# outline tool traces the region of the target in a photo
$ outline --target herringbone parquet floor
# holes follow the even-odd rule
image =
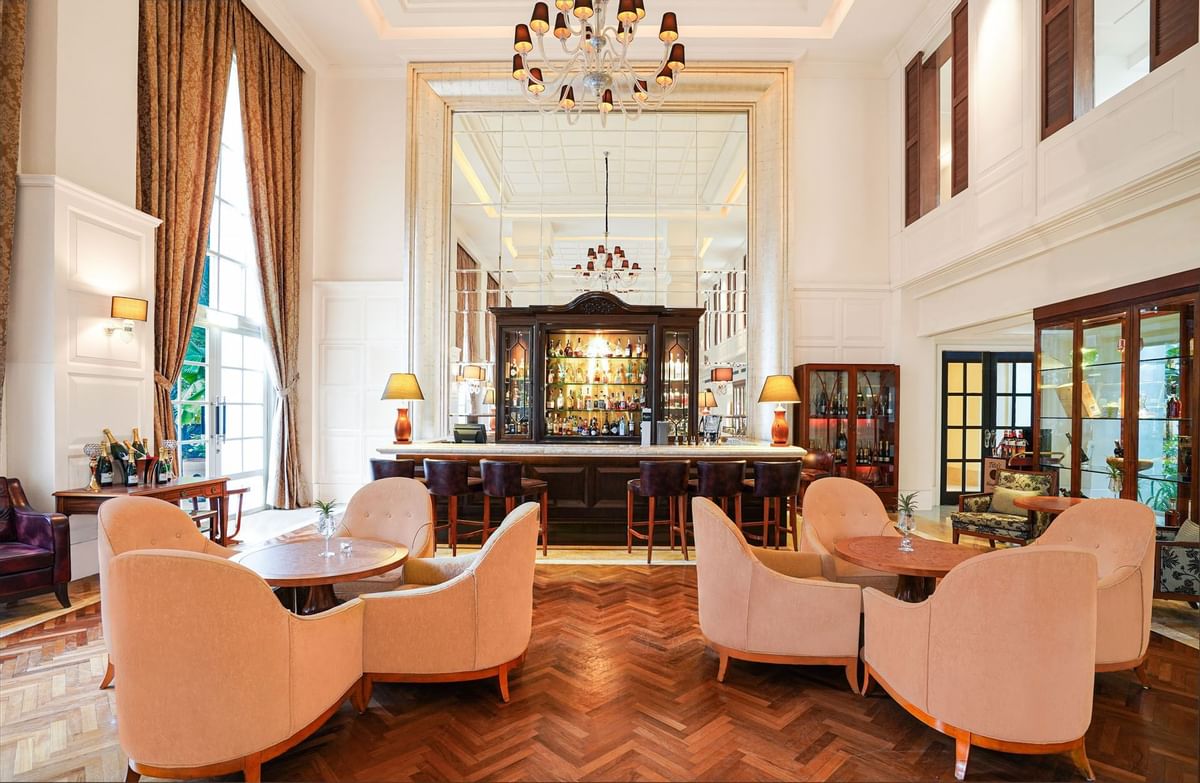
[[[499,702],[494,684],[428,685],[378,685],[367,715],[359,716],[347,705],[309,741],[263,768],[266,780],[831,780],[835,781],[952,780],[953,743],[907,715],[880,691],[866,700],[849,692],[840,669],[733,663],[725,684],[715,682],[716,657],[706,650],[696,625],[695,571],[678,567],[538,566],[534,635],[524,667],[513,676],[511,704]],[[117,739],[114,693],[95,690],[106,661],[95,606],[0,641],[0,780],[117,780],[125,764]],[[1188,782],[1197,781],[1199,652],[1155,635],[1150,660],[1154,689],[1144,692],[1127,673],[1099,675],[1088,752],[1100,780]],[[1015,756],[973,749],[969,780],[1075,780],[1066,758]],[[1019,677],[1026,660],[995,676]]]

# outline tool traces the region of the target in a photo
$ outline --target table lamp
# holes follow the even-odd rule
[[[415,375],[410,373],[394,373],[389,376],[381,400],[424,400],[423,395]],[[394,432],[395,443],[399,445],[412,443],[412,431],[408,407],[398,407]]]
[[[700,393],[699,406],[704,410],[705,416],[712,412],[710,411],[717,406],[717,401],[714,393],[710,390],[706,390]]]
[[[787,375],[772,375],[767,377],[758,401],[760,403],[777,403],[775,418],[772,427],[772,446],[781,447],[788,445],[788,426],[786,418],[784,403],[799,403],[801,399],[792,377]]]

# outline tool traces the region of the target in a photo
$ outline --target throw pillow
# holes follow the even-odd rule
[[[1195,521],[1189,519],[1182,524],[1176,533],[1174,541],[1179,542],[1200,542],[1200,525]]]
[[[1016,490],[1000,487],[996,487],[993,492],[990,510],[995,513],[1023,516],[1028,514],[1027,510],[1017,507],[1014,502],[1017,497],[1034,497],[1039,496],[1043,493],[1033,490]]]

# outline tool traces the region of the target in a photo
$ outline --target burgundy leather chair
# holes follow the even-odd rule
[[[30,507],[19,479],[0,477],[0,600],[10,601],[52,591],[65,609],[70,606],[67,588],[71,576],[69,520],[61,514],[37,512]]]

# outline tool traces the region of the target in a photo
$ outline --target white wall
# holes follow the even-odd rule
[[[1027,314],[1036,307],[1200,266],[1200,81],[1200,46],[1189,50],[1043,142],[1038,136],[1038,19],[1036,4],[1011,0],[970,0],[970,184],[967,190],[906,228],[902,221],[903,173],[902,144],[903,66],[944,21],[955,2],[936,0],[892,55],[888,105],[892,285],[896,290],[896,355],[904,370],[902,413],[905,433],[919,433],[902,441],[901,482],[904,491],[919,491],[927,505],[937,488],[938,438],[919,435],[938,431],[939,352],[949,332]]]

